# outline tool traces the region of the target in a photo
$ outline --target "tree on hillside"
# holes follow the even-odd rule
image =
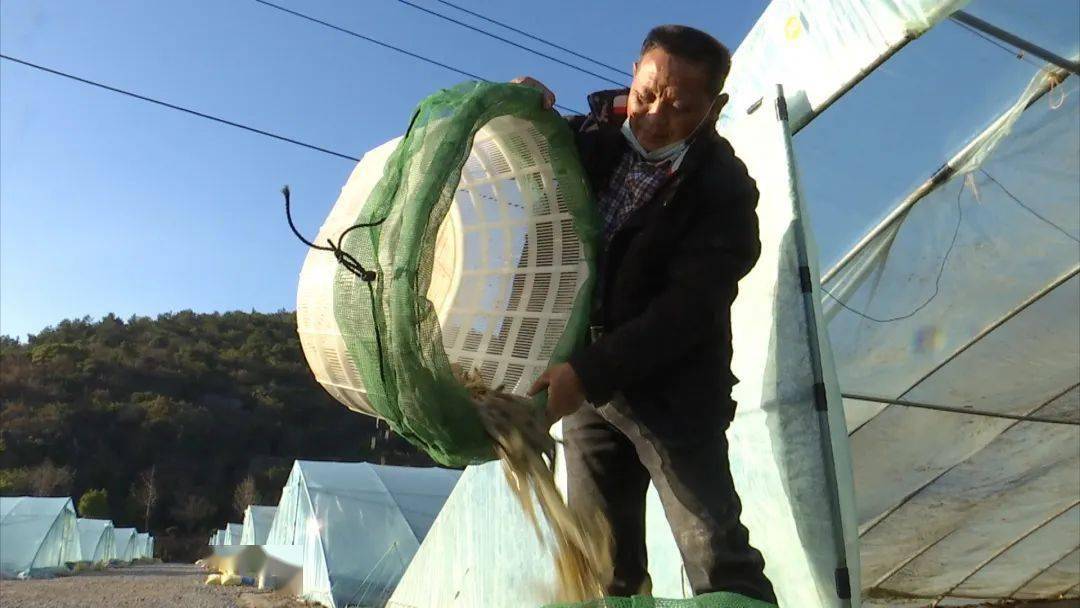
[[[83,493],[78,502],[78,512],[80,517],[88,518],[109,519],[109,511],[107,491],[103,489],[92,489]]]
[[[200,314],[184,311],[153,317],[66,319],[22,341],[0,337],[0,495],[48,494],[77,497],[91,489],[107,489],[111,501],[109,515],[124,525],[148,523],[159,537],[172,526],[194,547],[200,544],[203,529],[231,513],[238,485],[252,472],[256,495],[245,494],[241,502],[275,501],[295,459],[365,461],[431,467],[432,461],[397,435],[384,440],[373,418],[357,415],[336,402],[313,378],[299,343],[294,313],[230,313]],[[155,500],[139,490],[152,468]],[[379,444],[369,448],[373,434],[380,433]],[[180,549],[185,559],[198,556]]]
[[[176,506],[172,510],[172,515],[179,521],[183,523],[188,532],[194,531],[197,526],[213,514],[215,510],[213,505],[209,500],[202,496],[193,494],[186,497]]]
[[[259,499],[259,495],[257,491],[254,477],[249,474],[237,487],[234,492],[233,505],[236,512],[242,517],[247,507],[254,504],[258,504]]]
[[[141,473],[132,488],[132,495],[136,504],[143,510],[144,529],[150,530],[150,521],[153,510],[159,499],[159,495],[156,477],[156,465]]]
[[[70,469],[66,466],[58,467],[47,460],[39,465],[31,468],[27,471],[30,488],[34,496],[62,496],[70,494],[73,477]]]

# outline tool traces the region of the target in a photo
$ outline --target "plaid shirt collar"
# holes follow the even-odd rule
[[[674,172],[672,162],[651,163],[641,159],[633,150],[627,150],[612,175],[607,188],[601,194],[599,200],[599,209],[603,225],[603,235],[606,242],[610,242],[613,237],[635,211],[639,210],[655,197]]]
[[[599,195],[598,205],[603,225],[603,237],[607,243],[634,213],[654,198],[667,181],[678,171],[692,170],[700,158],[702,150],[702,142],[694,141],[686,152],[673,162],[651,163],[645,161],[627,146],[606,187]],[[630,89],[596,91],[588,96],[590,114],[583,131],[591,131],[603,128],[609,130],[611,137],[623,138],[618,130],[627,118],[627,106]],[[715,133],[705,136],[714,137]]]

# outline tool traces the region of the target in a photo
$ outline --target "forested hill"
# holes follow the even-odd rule
[[[66,320],[22,342],[0,336],[0,495],[71,495],[77,502],[87,494],[83,510],[143,529],[148,521],[156,536],[177,539],[177,553],[187,553],[225,520],[240,522],[239,506],[250,502],[275,505],[293,459],[332,459],[423,465],[434,463],[370,418],[351,412],[328,396],[315,381],[300,350],[293,313],[253,313],[197,314],[188,311],[157,317]]]

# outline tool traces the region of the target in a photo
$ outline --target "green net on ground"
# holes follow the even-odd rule
[[[342,266],[334,275],[333,313],[350,360],[360,374],[370,407],[401,435],[447,466],[461,466],[494,458],[491,444],[461,377],[469,372],[489,387],[521,395],[550,362],[564,361],[585,333],[597,228],[595,212],[570,130],[556,112],[542,109],[538,92],[522,85],[465,83],[431,96],[419,105],[408,132],[388,160],[382,175],[354,223],[377,225],[347,231],[340,248],[376,275],[369,284]]]
[[[610,597],[576,603],[549,604],[543,608],[776,608],[777,605],[730,592],[716,592],[701,595],[693,598],[677,599],[656,598],[649,596],[619,597]]]

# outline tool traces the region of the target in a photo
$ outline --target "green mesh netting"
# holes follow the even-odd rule
[[[701,595],[693,598],[677,599],[656,598],[649,596],[619,597],[611,597],[575,603],[550,604],[543,608],[776,608],[775,604],[747,597],[737,593],[727,592],[716,592]]]
[[[371,407],[398,433],[446,466],[461,466],[494,459],[492,448],[468,394],[451,370],[451,362],[476,369],[494,386],[516,383],[516,393],[542,370],[527,361],[563,362],[585,334],[598,222],[570,130],[563,119],[551,110],[542,110],[539,92],[521,85],[468,82],[433,95],[420,103],[408,132],[388,160],[383,175],[356,219],[356,223],[382,222],[377,226],[348,232],[341,248],[378,274],[370,287],[342,267],[335,274],[334,313],[350,357],[361,375]],[[451,211],[458,220],[458,255],[464,258],[454,279],[459,296],[441,322],[428,295],[441,225]],[[451,208],[461,191],[463,167],[471,182],[469,204]],[[476,258],[490,259],[496,251],[508,254],[494,267],[469,267]],[[472,150],[478,133],[498,132],[484,140],[487,154]],[[454,348],[449,356],[443,342],[452,330]],[[482,217],[463,217],[476,211]]]

